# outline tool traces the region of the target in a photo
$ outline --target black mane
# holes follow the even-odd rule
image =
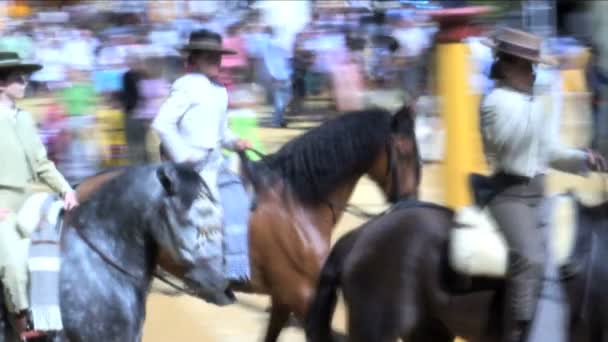
[[[267,165],[287,181],[291,189],[302,202],[309,204],[319,203],[337,188],[353,178],[367,171],[380,153],[386,146],[390,138],[391,128],[391,114],[381,108],[347,113],[335,119],[326,122],[320,126],[309,131],[287,143],[277,152],[266,158]]]

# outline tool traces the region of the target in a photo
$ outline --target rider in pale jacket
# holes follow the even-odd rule
[[[182,49],[188,53],[187,62],[189,72],[174,82],[170,95],[162,106],[152,125],[160,137],[166,157],[176,162],[193,161],[205,161],[201,174],[209,186],[214,197],[221,200],[218,184],[218,176],[223,169],[227,168],[221,149],[244,150],[251,147],[250,142],[238,138],[228,127],[228,95],[225,87],[217,81],[220,71],[222,54],[233,54],[233,51],[222,48],[222,40],[219,34],[206,30],[200,30],[191,34],[189,43]],[[249,261],[241,261],[238,266],[226,264],[222,266],[221,236],[206,242],[211,246],[205,246],[205,262],[212,264],[217,271],[223,268],[222,274],[232,281],[242,281],[249,277]],[[242,217],[241,225],[246,229],[248,217],[245,212],[236,216]],[[239,269],[238,275],[229,270],[235,267]],[[218,250],[215,254],[210,250]],[[231,259],[225,259],[229,264]]]
[[[563,147],[559,143],[553,120],[556,113],[548,107],[551,103],[549,96],[539,96],[534,87],[535,79],[534,66],[538,63],[550,64],[552,60],[540,56],[541,38],[518,30],[502,29],[489,44],[495,51],[495,60],[490,77],[496,81],[495,87],[483,99],[481,109],[481,126],[486,154],[493,160],[495,169],[493,180],[496,194],[489,203],[489,208],[500,227],[509,246],[509,266],[506,292],[504,341],[511,342],[525,341],[535,310],[543,274],[546,255],[543,234],[539,226],[539,209],[544,193],[545,174],[549,168],[582,175],[591,170],[605,170],[605,162],[597,153]]]
[[[28,271],[27,264],[29,245],[29,237],[26,232],[20,229],[17,224],[17,214],[26,199],[33,184],[41,181],[63,197],[66,209],[71,209],[78,204],[75,192],[49,159],[38,134],[35,122],[31,115],[16,107],[16,100],[23,98],[29,75],[33,72],[42,68],[40,65],[23,63],[15,52],[0,52],[0,162],[1,166],[0,171],[0,275],[7,301],[8,310],[15,315],[16,328],[19,334],[29,330],[27,314],[29,305],[28,290]]]

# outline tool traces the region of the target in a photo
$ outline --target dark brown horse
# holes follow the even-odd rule
[[[379,186],[390,201],[397,201],[401,196],[415,195],[420,179],[420,164],[414,130],[414,119],[409,108],[405,107],[393,115],[383,110],[369,110],[345,114],[305,133],[286,144],[276,153],[265,157],[262,161],[255,163],[241,159],[249,179],[256,189],[257,205],[250,218],[250,246],[252,277],[250,285],[234,287],[237,290],[271,295],[272,300],[271,317],[265,341],[275,341],[292,312],[302,321],[308,310],[320,269],[329,251],[332,231],[341,217],[360,178],[366,174]],[[111,176],[101,175],[80,185],[83,198]],[[179,278],[183,277],[183,271],[161,252],[159,262],[163,268]]]
[[[448,264],[447,248],[449,232],[453,225],[453,213],[448,209],[431,204],[414,201],[397,204],[395,209],[368,222],[362,227],[347,234],[336,243],[322,270],[316,295],[307,319],[306,328],[308,340],[313,342],[332,341],[330,325],[337,297],[337,289],[341,287],[349,315],[349,342],[376,342],[395,341],[399,338],[409,341],[449,342],[459,335],[469,341],[500,341],[504,283],[502,279],[469,278],[454,272]],[[608,278],[608,267],[605,263],[608,252],[608,202],[592,207],[578,203],[577,237],[575,247],[566,267],[561,269],[562,281],[568,295],[570,311],[570,341],[576,342],[608,341],[608,294],[604,286]]]

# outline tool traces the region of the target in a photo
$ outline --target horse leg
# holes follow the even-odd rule
[[[272,305],[270,314],[270,318],[265,339],[263,340],[266,342],[273,342],[277,341],[280,333],[285,326],[289,318],[291,312],[288,305],[283,304],[278,301],[273,299],[272,301]]]

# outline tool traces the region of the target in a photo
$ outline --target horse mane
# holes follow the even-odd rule
[[[292,140],[283,146],[280,150],[266,158],[267,165],[285,179],[294,193],[303,203],[314,204],[321,202],[332,192],[346,182],[368,170],[377,157],[379,152],[385,147],[389,140],[391,131],[391,115],[388,111],[380,109],[372,109],[346,113],[335,119],[328,121]]]

